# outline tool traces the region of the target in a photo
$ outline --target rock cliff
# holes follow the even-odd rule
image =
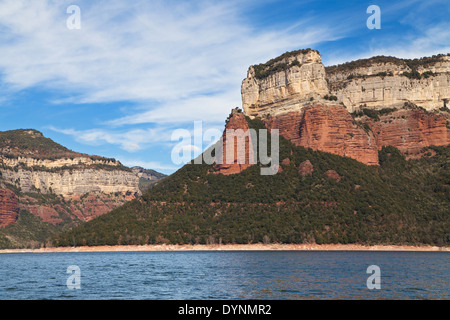
[[[152,183],[165,176],[154,171],[147,171],[142,168],[133,170],[124,166],[116,160],[74,152],[44,137],[39,131],[29,129],[0,132],[0,187],[10,189],[9,194],[17,195],[12,198],[3,196],[0,200],[1,211],[0,224],[9,224],[15,221],[11,210],[2,208],[10,208],[11,202],[18,201],[16,207],[27,211],[47,222],[54,224],[75,220],[87,221],[112,210],[141,194],[142,180],[150,179]]]
[[[253,162],[254,156],[252,144],[252,139],[249,133],[249,125],[244,115],[233,110],[231,117],[229,118],[222,137],[222,147],[216,156],[216,164],[214,167],[214,173],[227,175],[239,173],[251,166]],[[231,150],[232,154],[229,153]]]
[[[381,115],[376,119],[365,116],[354,119],[368,125],[375,138],[376,144],[379,150],[384,146],[394,146],[407,155],[420,153],[423,148],[431,145],[438,146],[446,146],[450,144],[450,130],[447,124],[450,118],[450,113],[446,112],[435,112],[431,113],[421,109],[399,109],[384,115]]]
[[[124,194],[128,192],[136,195],[140,193],[139,188],[139,178],[131,172],[119,170],[89,169],[82,168],[61,170],[58,172],[51,172],[42,170],[38,170],[27,168],[11,168],[5,167],[0,169],[4,182],[15,186],[24,192],[39,192],[45,194],[52,193],[65,196],[81,195],[93,192],[99,192],[107,194],[121,193]]]
[[[251,66],[242,84],[242,98],[244,113],[252,118],[258,117],[265,123],[268,129],[279,129],[281,135],[298,145],[353,158],[368,165],[378,165],[378,150],[387,145],[395,146],[405,153],[419,153],[422,148],[432,145],[444,146],[449,144],[450,128],[449,111],[446,107],[450,100],[450,56],[446,55],[410,60],[387,57],[377,57],[359,60],[340,65],[325,68],[322,64],[320,54],[316,51],[308,49],[286,53],[264,64]],[[350,111],[354,114],[364,109],[375,112],[381,111],[382,116],[375,119],[368,116],[352,118]],[[382,113],[389,108],[390,113]]]
[[[408,60],[396,59],[388,57],[376,57],[369,59],[361,60],[335,67],[327,67],[327,78],[331,95],[337,96],[337,101],[342,102],[351,112],[359,109],[360,105],[377,109],[388,107],[402,107],[405,102],[413,103],[429,110],[433,110],[443,107],[446,101],[450,100],[450,56],[436,56],[436,57]]]
[[[247,77],[242,84],[242,102],[245,113],[251,117],[267,115],[274,115],[298,110],[300,106],[300,101],[309,101],[309,99],[318,99],[329,92],[327,84],[325,68],[321,62],[321,55],[316,51],[307,49],[293,52],[272,60],[263,65],[251,66],[248,71]]]
[[[115,159],[110,159],[73,152],[45,137],[37,130],[15,130],[13,131],[0,132],[0,173],[4,182],[14,186],[24,192],[39,192],[43,194],[51,193],[66,196],[81,195],[92,192],[99,192],[107,194],[120,193],[126,193],[139,194],[139,177]]]
[[[336,104],[343,104],[351,113],[362,106],[377,109],[388,107],[402,107],[405,102],[410,102],[429,110],[433,110],[443,107],[450,99],[450,55],[443,55],[411,60],[382,56],[359,60],[340,65],[325,68],[321,61],[321,55],[316,51],[308,49],[289,52],[264,64],[251,66],[248,71],[247,78],[243,80],[241,91],[243,108],[246,114],[251,117],[259,117],[276,116],[290,112],[297,112],[312,102],[327,103],[326,97],[335,97]]]
[[[0,227],[4,227],[14,223],[18,220],[19,208],[18,200],[15,194],[11,191],[7,189],[0,189]]]

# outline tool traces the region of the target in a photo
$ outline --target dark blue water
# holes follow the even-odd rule
[[[278,252],[154,252],[102,253],[0,254],[0,299],[140,299],[179,299],[183,300],[230,299],[450,299],[450,253],[440,252],[296,252],[282,251]],[[81,271],[81,290],[70,290],[67,286],[67,268],[72,265],[78,265]],[[368,277],[367,268],[371,265],[378,265],[381,270],[381,289],[368,290],[366,283]]]

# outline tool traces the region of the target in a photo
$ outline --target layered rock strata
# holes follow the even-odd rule
[[[374,165],[378,164],[378,150],[375,138],[371,131],[367,132],[361,127],[355,124],[351,116],[343,106],[325,106],[317,105],[306,107],[300,112],[284,115],[272,117],[264,122],[269,130],[276,129],[280,129],[280,135],[290,140],[297,145],[309,148],[352,158],[369,165]]]
[[[266,115],[274,115],[291,111],[297,111],[300,101],[309,101],[310,98],[317,99],[329,92],[326,79],[325,67],[321,62],[321,55],[316,51],[310,50],[305,53],[301,52],[293,55],[289,55],[275,62],[276,65],[289,66],[281,71],[271,73],[263,77],[259,76],[257,72],[258,66],[251,66],[248,71],[247,77],[242,84],[242,102],[245,113],[251,117]],[[265,67],[258,67],[263,71],[274,66],[268,65]]]
[[[418,109],[414,110],[400,109],[389,114],[380,116],[379,120],[364,118],[360,120],[369,126],[375,138],[379,151],[384,146],[394,146],[405,154],[415,154],[420,152],[424,147],[433,146],[446,146],[450,144],[450,130],[447,124],[450,118],[450,114],[445,112],[439,113],[431,113]]]
[[[252,118],[256,117],[261,119],[269,129],[280,129],[280,134],[297,145],[352,158],[369,165],[378,165],[378,150],[387,145],[395,146],[405,153],[417,153],[428,145],[445,146],[449,144],[450,128],[449,112],[445,107],[450,105],[450,55],[442,55],[412,60],[407,60],[390,57],[375,57],[326,68],[322,65],[320,53],[309,49],[287,53],[264,64],[251,66],[242,84],[242,101],[245,114]],[[398,110],[377,119],[366,117],[353,119],[349,112],[359,111],[363,108],[377,110],[392,108]],[[416,109],[405,108],[405,105],[419,105]]]
[[[325,97],[336,97],[335,103],[342,104],[351,112],[358,110],[362,106],[378,109],[388,107],[402,107],[405,102],[410,102],[429,110],[434,110],[440,108],[450,101],[450,55],[443,55],[416,60],[406,60],[389,57],[376,57],[369,59],[364,59],[337,66],[325,68],[321,61],[321,55],[315,50],[300,50],[291,53],[287,53],[262,65],[251,66],[248,71],[247,78],[243,80],[241,89],[243,107],[246,114],[251,117],[261,117],[276,116],[286,113],[299,111],[312,101],[326,103]]]
[[[17,221],[19,212],[19,205],[18,200],[15,194],[11,191],[7,189],[0,189],[0,227],[4,227],[14,223]]]
[[[131,172],[120,170],[82,169],[67,169],[54,172],[39,170],[33,170],[29,168],[20,168],[16,169],[2,168],[0,170],[4,181],[19,188],[24,192],[34,192],[38,191],[45,194],[49,193],[53,193],[66,196],[79,195],[94,192],[99,192],[109,194],[130,192],[136,195],[140,193],[139,188],[139,178]]]

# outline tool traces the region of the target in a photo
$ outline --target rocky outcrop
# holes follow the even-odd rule
[[[335,170],[329,170],[324,173],[325,175],[326,176],[331,179],[335,180],[336,182],[340,182],[342,178],[341,177]]]
[[[420,60],[414,61],[383,57],[377,57],[350,63],[337,67],[327,67],[327,77],[331,95],[337,96],[337,101],[343,103],[350,112],[357,110],[362,105],[377,109],[387,107],[402,107],[406,101],[419,105],[427,110],[432,110],[442,107],[445,100],[450,99],[450,56],[441,56],[432,58],[424,58]],[[353,65],[364,65],[358,68]],[[378,60],[386,60],[381,62]]]
[[[378,121],[367,117],[360,120],[367,124],[373,133],[379,150],[384,146],[394,146],[402,152],[406,154],[417,154],[425,147],[432,146],[445,146],[450,144],[450,130],[447,126],[447,122],[450,114],[446,112],[440,113],[431,113],[424,110],[418,109],[413,110],[409,109],[401,109],[388,114],[380,116]]]
[[[303,111],[297,111],[295,112],[290,112],[278,115],[273,116],[263,119],[263,121],[269,130],[274,129],[279,129],[282,136],[291,141],[296,145],[300,145],[300,134],[299,136],[301,123],[303,116]]]
[[[71,197],[64,202],[46,203],[41,203],[35,198],[25,195],[20,198],[19,206],[21,210],[25,210],[40,218],[42,221],[53,224],[57,224],[61,223],[65,220],[72,220],[89,221],[97,217],[107,213],[117,208],[131,199],[125,195],[116,196],[99,193],[93,193],[91,194],[79,195]]]
[[[222,148],[218,150],[218,154],[216,157],[216,164],[214,167],[214,173],[221,174],[227,175],[240,173],[241,172],[254,164],[254,156],[252,144],[252,139],[249,130],[249,125],[244,115],[233,110],[233,112],[225,128],[222,138]]]
[[[312,175],[313,171],[314,171],[314,167],[310,161],[308,160],[306,160],[300,164],[298,168],[298,170],[299,174],[303,176]]]
[[[352,113],[363,105],[370,108],[401,107],[407,102],[414,103],[428,110],[434,110],[443,106],[446,101],[450,101],[450,56],[438,56],[413,60],[407,60],[390,57],[376,57],[369,59],[363,59],[337,66],[325,68],[321,62],[321,56],[316,50],[301,50],[285,54],[262,65],[251,66],[248,71],[247,78],[243,80],[241,91],[243,107],[246,114],[251,117],[265,118],[293,112],[298,112],[313,101],[323,104],[327,102],[325,97],[336,97],[335,103],[342,104]]]
[[[352,118],[345,108],[341,106],[312,106],[304,109],[303,116],[300,125],[300,139],[298,144],[304,147],[331,153],[352,158],[369,165],[374,165],[378,164],[378,149],[373,134],[354,124]]]
[[[242,84],[242,102],[245,113],[250,117],[261,116],[266,114],[274,115],[291,111],[296,111],[300,107],[299,102],[313,98],[317,99],[329,92],[325,76],[325,68],[321,62],[321,56],[317,51],[311,50],[299,50],[301,51],[288,54],[263,65],[255,66],[251,66],[248,71],[247,77]],[[260,73],[267,74],[263,78]],[[276,71],[278,67],[281,71]],[[276,70],[271,73],[270,70]]]
[[[441,73],[426,79],[416,80],[400,75],[382,77],[378,76],[354,79],[335,83],[330,83],[334,86],[330,94],[337,96],[338,100],[346,106],[350,112],[357,110],[362,105],[372,108],[378,109],[388,107],[402,107],[405,102],[411,102],[421,106],[428,110],[433,110],[442,107],[445,99],[450,99],[450,74],[446,73]]]
[[[64,158],[52,160],[46,159],[38,159],[30,157],[24,157],[20,156],[16,158],[12,158],[6,157],[0,155],[0,164],[5,166],[12,167],[22,166],[25,167],[39,167],[47,169],[54,169],[68,167],[81,167],[101,165],[106,166],[114,167],[118,167],[121,165],[120,162],[110,159],[92,159],[88,157],[84,157]]]
[[[0,173],[4,182],[14,186],[24,192],[39,192],[43,194],[51,193],[65,196],[82,195],[86,193],[97,192],[108,194],[125,193],[139,194],[139,177],[115,159],[111,159],[83,154],[74,152],[44,137],[39,131],[29,129],[0,132]]]
[[[18,220],[19,208],[18,200],[15,194],[11,191],[7,189],[0,189],[0,227],[4,227],[14,223]]]

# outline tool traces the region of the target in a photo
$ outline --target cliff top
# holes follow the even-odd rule
[[[43,160],[53,160],[65,158],[87,157],[96,160],[116,160],[103,158],[99,156],[93,156],[76,152],[73,151],[55,142],[49,138],[44,137],[42,133],[34,129],[17,129],[19,130],[4,131],[0,131],[0,155],[9,158],[25,157]]]
[[[256,78],[261,79],[279,71],[285,70],[293,66],[300,66],[304,61],[298,61],[299,56],[306,55],[311,53],[315,53],[318,57],[320,63],[320,55],[319,51],[308,48],[306,49],[301,49],[293,51],[287,52],[262,64],[254,65],[250,67],[254,69],[255,74],[254,74]]]
[[[391,56],[376,56],[369,58],[356,60],[337,65],[326,67],[327,73],[347,72],[358,68],[362,68],[369,67],[372,65],[382,63],[390,63],[396,65],[408,67],[412,70],[415,70],[419,67],[426,67],[431,65],[437,62],[447,60],[450,58],[450,54],[440,54],[429,57],[425,57],[413,59],[404,59]]]

